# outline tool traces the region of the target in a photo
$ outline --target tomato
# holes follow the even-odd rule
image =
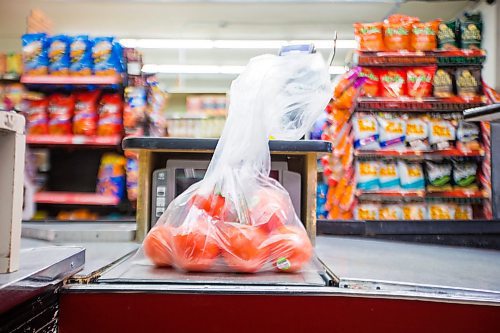
[[[285,192],[279,189],[265,187],[257,191],[254,197],[256,199],[250,209],[251,224],[259,227],[266,232],[270,232],[277,228],[286,224],[287,220],[294,216],[293,205]]]
[[[191,199],[191,204],[198,208],[207,212],[211,216],[215,218],[222,219],[225,210],[226,204],[225,198],[219,194],[212,194],[208,196],[203,196],[199,194],[195,194]]]
[[[277,229],[263,244],[262,246],[270,250],[271,263],[277,270],[287,272],[297,272],[311,259],[313,250],[312,245],[308,237],[306,232],[303,228],[290,226],[282,226]]]
[[[162,225],[153,228],[148,234],[145,239],[143,243],[143,249],[146,256],[157,266],[169,266],[172,264],[172,260],[171,249],[169,245],[171,235],[171,231],[169,226]]]
[[[188,227],[182,226],[173,231],[172,239],[173,261],[175,265],[184,270],[189,271],[205,271],[210,269],[215,262],[219,253],[219,248],[216,241],[211,234],[211,229],[207,226],[207,222],[198,221]]]
[[[227,240],[227,244],[222,251],[222,255],[226,263],[230,269],[238,272],[249,273],[253,273],[259,271],[266,262],[268,258],[268,252],[266,248],[262,248],[261,245],[266,237],[266,233],[256,227],[237,223],[227,223],[223,229],[224,238]]]

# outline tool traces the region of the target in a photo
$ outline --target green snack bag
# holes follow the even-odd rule
[[[481,15],[480,13],[474,14],[464,13],[464,20],[460,23],[461,39],[461,49],[481,49],[482,33],[482,24],[483,26]]]
[[[473,162],[465,162],[457,160],[453,160],[453,178],[454,182],[457,186],[464,187],[475,185],[476,179],[477,168],[477,164]]]
[[[454,20],[447,22],[443,22],[439,24],[437,36],[438,42],[438,48],[444,50],[452,50],[458,48],[457,33],[457,27],[459,26],[458,21]]]
[[[449,163],[437,163],[429,161],[426,161],[426,170],[429,184],[436,187],[442,187],[450,183],[451,179],[452,168]]]

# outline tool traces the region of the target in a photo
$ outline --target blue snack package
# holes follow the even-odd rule
[[[93,66],[92,49],[92,40],[90,40],[88,36],[84,35],[79,35],[72,38],[70,45],[70,74],[80,76],[91,75]]]
[[[49,73],[52,75],[68,75],[69,71],[70,58],[69,55],[69,46],[70,40],[68,36],[64,35],[58,35],[48,38],[48,43]]]
[[[47,51],[47,37],[45,33],[35,33],[31,34],[24,34],[22,37],[22,51],[24,67],[24,73],[30,75],[46,75],[48,71],[48,65],[49,63]]]
[[[108,75],[115,75],[123,72],[123,65],[121,59],[121,46],[117,43],[113,37],[96,37],[94,40],[94,44],[92,48],[92,56],[94,63],[94,73],[97,75],[107,76]]]

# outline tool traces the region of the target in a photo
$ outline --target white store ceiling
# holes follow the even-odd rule
[[[352,23],[378,21],[394,11],[419,16],[423,21],[437,18],[448,19],[456,16],[471,3],[466,1],[449,1],[405,2],[400,4],[395,1],[313,1],[284,0],[266,1],[224,0],[214,1],[130,1],[26,0],[0,0],[0,51],[20,51],[20,37],[25,30],[26,18],[31,8],[41,9],[53,21],[55,33],[102,35],[111,35],[122,38],[202,39],[217,40],[316,40],[331,39],[334,30],[338,32],[339,39],[353,39]],[[264,53],[274,52],[278,50],[260,49],[143,49],[144,62],[150,64],[240,66],[245,65],[249,58]],[[169,74],[161,76],[162,84],[168,90],[226,91],[235,75],[221,74],[197,74],[181,75]],[[341,49],[337,53],[334,65],[344,65],[344,60],[351,50]],[[328,50],[320,50],[324,55],[328,55]]]

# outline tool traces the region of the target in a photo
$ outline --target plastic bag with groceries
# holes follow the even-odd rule
[[[289,195],[280,183],[269,177],[271,161],[268,142],[270,137],[285,140],[298,140],[309,130],[329,101],[332,91],[328,68],[320,54],[309,54],[297,53],[284,56],[265,55],[252,58],[243,72],[232,83],[230,92],[231,98],[227,120],[204,179],[194,184],[172,201],[157,223],[145,238],[142,249],[145,256],[157,266],[172,266],[184,271],[240,272],[249,273],[277,270],[287,272],[299,271],[309,262],[313,254],[313,249],[305,229],[296,214]]]

